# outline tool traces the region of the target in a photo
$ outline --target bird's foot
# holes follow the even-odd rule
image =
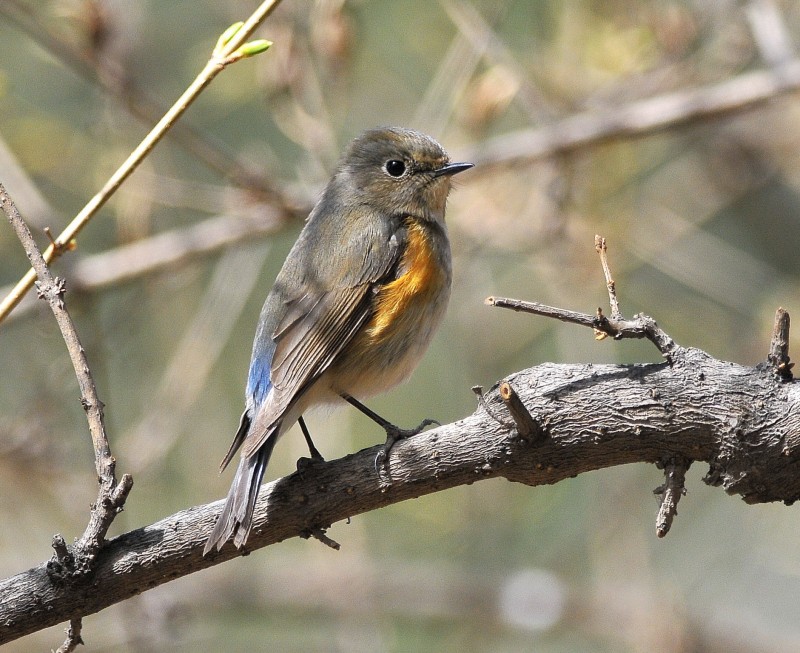
[[[302,474],[306,471],[311,469],[326,461],[315,447],[314,449],[309,457],[305,456],[298,458],[296,462],[296,468],[298,473]]]
[[[377,472],[380,473],[381,468],[385,468],[388,461],[389,453],[397,441],[416,435],[423,431],[427,426],[434,425],[441,426],[441,423],[434,419],[426,418],[417,427],[409,429],[404,429],[392,424],[383,425],[387,436],[385,442],[375,459],[375,467]]]

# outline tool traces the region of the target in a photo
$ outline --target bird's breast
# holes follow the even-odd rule
[[[406,245],[400,263],[398,277],[377,288],[372,316],[340,358],[340,362],[348,366],[354,374],[348,373],[342,368],[340,377],[346,387],[339,388],[356,396],[367,396],[387,389],[405,380],[411,373],[424,353],[443,316],[449,299],[451,280],[451,266],[449,246],[446,234],[417,221],[410,221],[407,227]]]
[[[440,304],[446,304],[449,296],[450,272],[449,247],[445,236],[434,233],[420,222],[413,221],[408,225],[407,242],[399,267],[400,273],[397,278],[383,285],[377,293],[373,315],[365,331],[374,345],[407,331],[413,332],[423,326],[433,317],[440,314]]]

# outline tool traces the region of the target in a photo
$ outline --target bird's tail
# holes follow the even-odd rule
[[[278,437],[278,429],[275,429],[253,455],[241,458],[224,506],[213,531],[207,540],[203,553],[205,555],[214,548],[218,550],[233,536],[236,548],[241,547],[246,541],[252,526],[252,516],[263,476]]]

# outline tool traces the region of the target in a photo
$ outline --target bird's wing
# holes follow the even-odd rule
[[[286,300],[286,313],[278,325],[273,336],[276,344],[270,371],[272,388],[262,404],[258,408],[243,447],[242,456],[247,457],[256,452],[289,408],[319,377],[371,316],[376,288],[393,278],[401,259],[405,244],[405,229],[401,227],[388,237],[363,232],[349,244],[344,256],[350,265],[343,266],[338,278],[327,277],[327,283],[306,283],[305,294]],[[325,261],[332,269],[336,269],[336,261]]]

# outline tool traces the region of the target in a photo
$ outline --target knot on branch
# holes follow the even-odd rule
[[[72,584],[85,575],[90,571],[89,561],[83,556],[75,554],[74,547],[69,547],[61,534],[53,535],[52,546],[55,555],[46,563],[46,572],[48,577],[53,584],[59,587]]]
[[[61,300],[66,293],[66,279],[59,277],[54,277],[51,283],[46,283],[38,280],[35,284],[37,291],[37,297],[51,302],[55,300]]]

